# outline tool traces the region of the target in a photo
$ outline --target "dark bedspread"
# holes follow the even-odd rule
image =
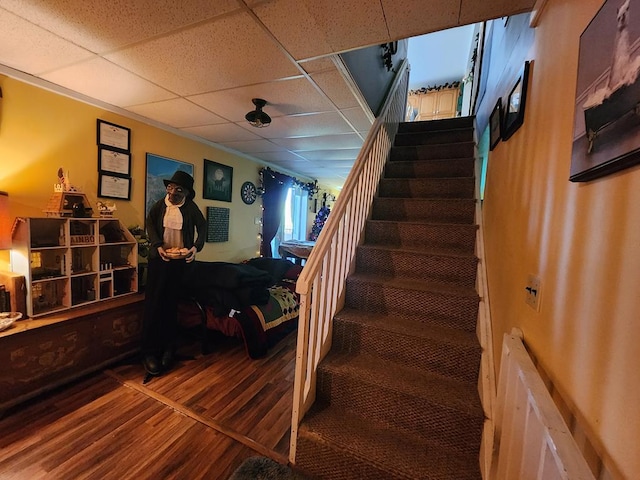
[[[265,305],[269,300],[269,294],[268,287],[274,285],[275,279],[267,272],[246,264],[239,264],[223,262],[200,262],[196,261],[188,265],[183,283],[184,287],[184,297],[197,299],[201,304],[213,307],[217,315],[227,313],[231,310],[241,310],[251,305]]]

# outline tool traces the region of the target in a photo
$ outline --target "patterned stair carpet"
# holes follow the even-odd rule
[[[347,279],[345,308],[334,317],[332,350],[320,364],[317,379],[317,400],[300,425],[295,467],[312,478],[333,480],[354,479],[480,479],[479,454],[484,416],[477,389],[481,349],[475,334],[479,299],[475,287],[476,278],[474,172],[475,149],[472,117],[401,124],[365,229],[365,243],[356,249],[356,271]]]

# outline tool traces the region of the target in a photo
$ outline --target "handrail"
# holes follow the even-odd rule
[[[360,241],[375,193],[392,145],[399,123],[405,119],[409,73],[408,61],[404,60],[392,84],[380,114],[375,121],[369,133],[331,213],[327,220],[296,284],[296,290],[300,297],[300,301],[290,447],[289,460],[295,464],[297,435],[300,422],[315,400],[315,386],[317,366],[330,349],[333,317],[344,305],[345,281],[351,270],[356,249]]]

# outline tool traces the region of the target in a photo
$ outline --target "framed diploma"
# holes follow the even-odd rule
[[[97,121],[97,143],[100,145],[123,151],[130,152],[130,129],[126,127],[121,126],[99,119]]]
[[[102,173],[99,173],[98,193],[98,197],[130,200],[131,184],[131,179],[127,177]]]
[[[120,174],[118,175],[130,176],[131,170],[131,154],[128,152],[117,151],[107,147],[99,146],[98,161],[98,170],[101,172],[106,172]]]

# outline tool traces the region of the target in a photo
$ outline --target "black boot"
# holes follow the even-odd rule
[[[153,375],[159,375],[161,372],[161,365],[156,356],[152,354],[146,354],[143,358],[143,363],[144,367],[148,374]]]
[[[162,370],[166,371],[170,369],[173,365],[174,361],[174,349],[171,347],[169,347],[165,349],[161,359],[161,364]]]

